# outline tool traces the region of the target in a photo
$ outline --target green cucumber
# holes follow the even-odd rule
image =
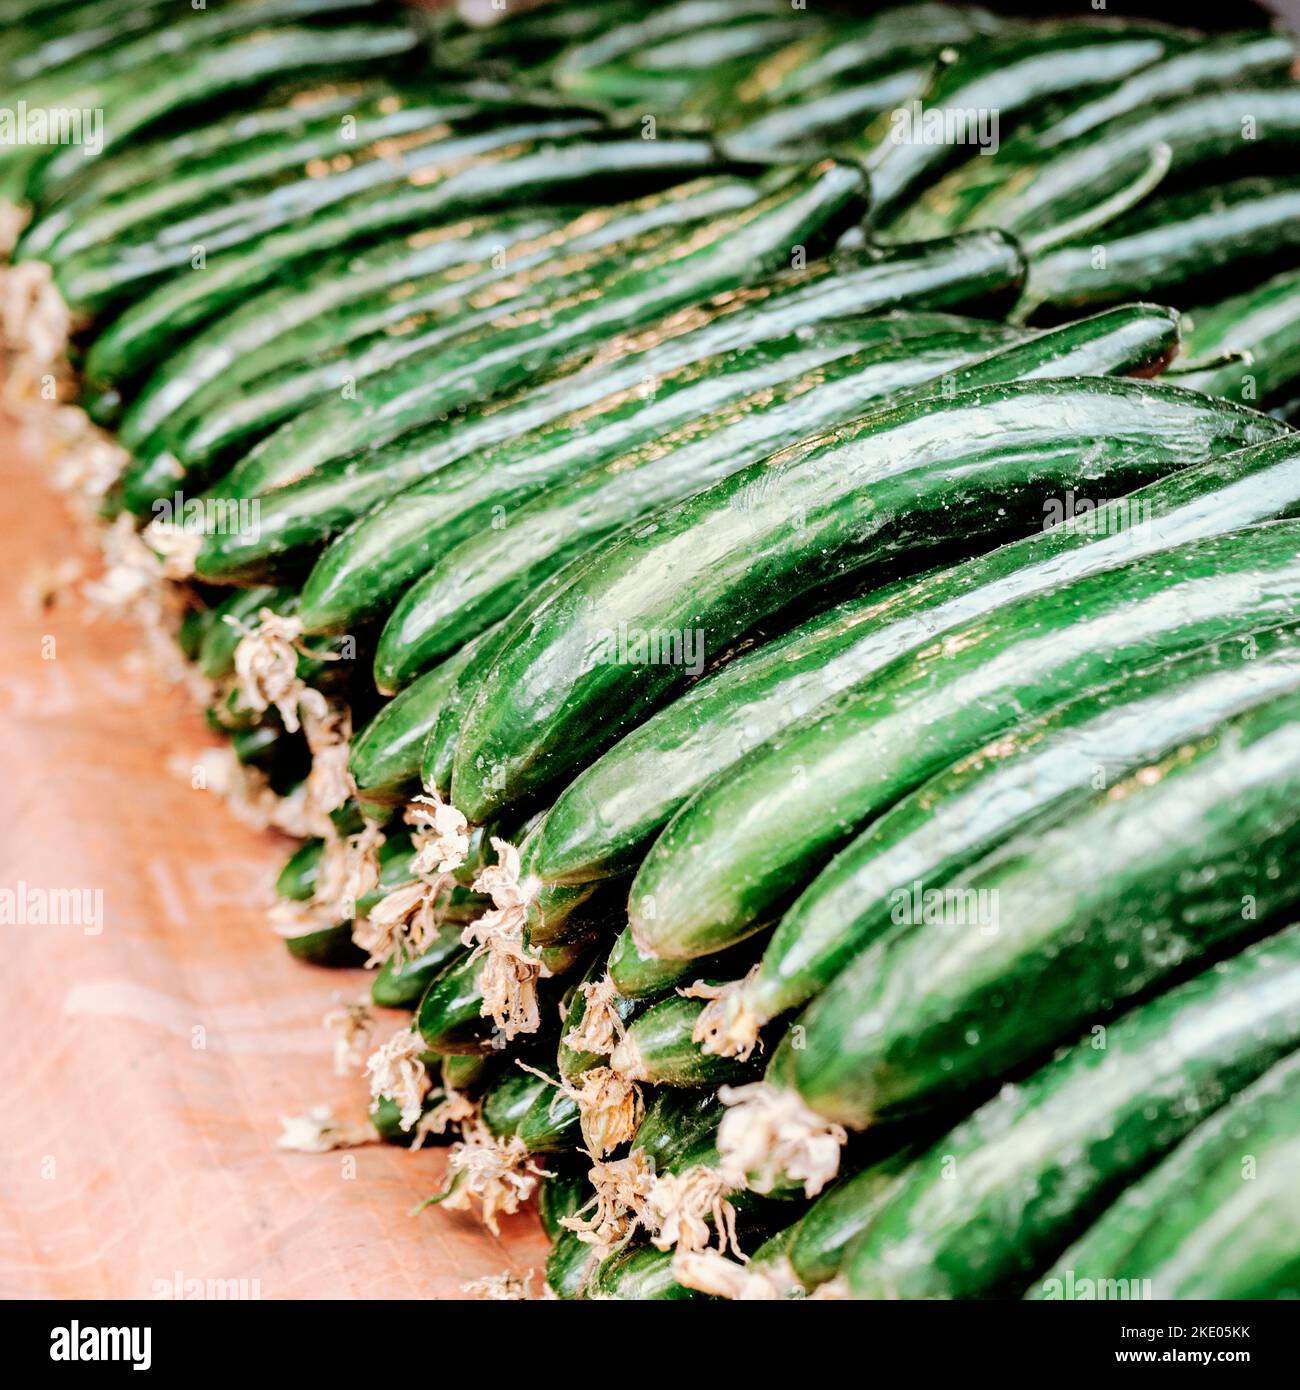
[[[536,1097],[519,1124],[518,1135],[530,1153],[561,1154],[571,1152],[581,1145],[580,1114],[578,1106],[572,1098],[554,1090],[548,1082],[544,1082],[542,1091]]]
[[[702,1299],[706,1296],[679,1283],[673,1273],[674,1251],[659,1251],[649,1244],[626,1249],[605,1259],[592,1276],[589,1296],[594,1298],[645,1301],[689,1301]]]
[[[1201,1124],[1151,1172],[1127,1189],[1084,1235],[1061,1256],[1056,1266],[1031,1286],[1026,1297],[1043,1300],[1107,1297],[1118,1288],[1147,1299],[1294,1299],[1300,1291],[1300,1232],[1296,1226],[1292,1196],[1296,1166],[1300,1158],[1300,1053],[1291,1052]]]
[[[983,746],[929,780],[893,806],[829,863],[785,913],[770,939],[757,972],[740,985],[734,1007],[743,1020],[746,1044],[771,1019],[810,1000],[911,905],[917,886],[942,886],[1006,840],[1058,821],[1089,794],[1242,711],[1300,685],[1300,652],[1293,631],[1259,633],[1253,658],[1233,667],[1213,648],[1164,662],[1079,697]]]
[[[1119,80],[1158,60],[1183,40],[1172,31],[1137,25],[1111,25],[1065,21],[1042,23],[972,42],[968,47],[958,48],[924,94],[924,105],[935,117],[950,112],[995,112],[1001,123],[1056,96]],[[962,145],[951,139],[926,138],[925,129],[911,131],[903,117],[917,119],[914,107],[903,107],[900,113],[886,112],[857,139],[841,147],[845,154],[856,153],[866,161],[872,182],[874,226],[883,228],[905,205],[912,191],[951,164]],[[982,134],[977,128],[965,138],[976,143]]]
[[[20,27],[6,25],[6,32],[0,33],[0,75],[18,91],[18,84],[40,78],[67,65],[84,62],[91,55],[144,31],[155,29],[171,0],[95,0],[91,3],[69,6],[38,22]]]
[[[859,417],[875,402],[888,398],[893,406],[929,394],[940,385],[952,392],[1007,380],[1157,369],[1175,353],[1178,337],[1176,314],[1166,309],[1136,305],[1109,319],[1099,316],[1035,339],[987,351],[990,344],[942,333],[936,340],[866,348],[757,391],[614,458],[602,467],[558,483],[513,514],[448,549],[398,603],[379,638],[375,656],[376,682],[383,689],[394,689],[524,601],[539,582],[637,518],[693,494],[780,449]]]
[[[689,420],[743,400],[748,395],[875,342],[900,354],[927,351],[926,332],[944,329],[984,345],[1007,340],[1009,331],[991,325],[922,313],[825,324],[815,338],[805,332],[688,364],[634,392],[618,391],[535,432],[516,437],[440,471],[429,480],[403,492],[348,531],[324,552],[304,584],[305,622],[312,631],[345,630],[362,617],[384,614],[398,595],[450,545],[488,526],[497,531],[510,511],[554,483],[656,438]]]
[[[855,1128],[944,1102],[1032,1062],[1089,1020],[1213,953],[1225,952],[1257,932],[1256,922],[1292,906],[1298,886],[1281,868],[1297,848],[1300,772],[1300,697],[1290,692],[1234,718],[1101,793],[1050,828],[1015,840],[990,854],[951,886],[964,903],[985,904],[993,927],[972,928],[963,909],[928,911],[922,925],[901,922],[857,958],[803,1015],[805,1048],[795,1056],[796,1089],[813,1111]],[[1024,1002],[1014,1011],[998,1007],[1010,989]],[[1251,579],[1268,585],[1267,569]]]
[[[376,1005],[386,1008],[414,1009],[432,981],[453,959],[461,954],[461,936],[464,923],[459,921],[447,921],[438,929],[434,941],[418,954],[408,958],[391,955],[380,967],[371,984],[371,995]]]
[[[1092,1032],[1021,1084],[1007,1087],[915,1162],[846,1256],[845,1267],[853,1296],[881,1298],[986,1297],[1023,1290],[1028,1279],[1061,1252],[1117,1194],[1198,1124],[1300,1043],[1300,932],[1292,930],[1255,946]],[[1079,1023],[1090,1017],[1086,1007],[1073,1015]]]
[[[597,956],[581,982],[570,991],[562,1016],[561,1038],[557,1058],[557,1068],[562,1079],[572,1080],[594,1067],[606,1064],[607,1054],[576,1050],[567,1040],[576,1029],[580,1028],[586,1016],[589,1000],[585,989],[595,989],[606,975],[606,962]],[[644,1002],[614,992],[605,1006],[625,1025],[643,1010]]]
[[[308,901],[313,895],[320,862],[324,849],[324,841],[317,837],[304,841],[289,857],[276,880],[275,891],[279,897],[295,901]]]
[[[1292,394],[1300,380],[1300,271],[1293,270],[1273,277],[1247,291],[1206,308],[1190,310],[1184,317],[1185,338],[1178,370],[1178,384],[1258,408]]]
[[[703,1000],[670,995],[644,1011],[629,1024],[609,1060],[609,1065],[627,1080],[671,1087],[714,1087],[742,1080],[749,1069],[734,1059],[706,1053],[692,1041],[693,1029],[705,1007]]]
[[[718,162],[707,141],[685,139],[635,140],[596,130],[590,120],[573,118],[536,121],[499,131],[494,149],[438,175],[433,165],[391,187],[366,191],[318,215],[265,235],[219,258],[203,275],[184,276],[164,284],[125,311],[94,343],[85,359],[85,374],[92,386],[131,378],[157,363],[182,338],[236,300],[278,278],[305,259],[443,215],[453,209],[457,214],[593,182],[612,176],[645,184],[685,177]],[[340,454],[355,446],[344,436]]]
[[[255,586],[231,594],[214,608],[214,621],[206,633],[196,655],[197,666],[201,674],[212,681],[226,679],[234,673],[234,653],[243,635],[241,625],[253,624],[263,607],[279,614],[291,613],[297,596],[292,590],[267,586]]]
[[[1295,571],[1296,522],[1276,522],[1189,541],[1012,601],[948,631],[845,690],[736,764],[677,814],[642,863],[629,898],[629,921],[641,950],[678,959],[721,950],[773,918],[866,823],[930,776],[1004,732],[1071,697],[1173,655],[1285,622]],[[791,786],[814,789],[795,829],[790,822],[788,802]],[[1250,590],[1241,574],[1254,560],[1261,582]],[[724,798],[728,809],[724,823],[715,822],[715,808]],[[727,837],[726,826],[744,829]]]
[[[560,1223],[563,1218],[573,1215],[591,1195],[584,1163],[565,1164],[561,1162],[552,1165],[555,1171],[541,1180],[538,1186],[537,1207],[539,1219],[546,1234],[553,1242],[562,1236],[565,1229]]]
[[[556,300],[541,317],[523,316],[520,323],[491,325],[443,350],[410,360],[355,401],[331,400],[315,407],[271,436],[260,448],[258,463],[263,470],[288,453],[294,457],[294,476],[301,476],[328,460],[383,443],[467,405],[523,383],[545,367],[557,365],[620,331],[625,332],[716,293],[737,289],[772,273],[790,260],[792,245],[806,245],[813,253],[861,214],[864,180],[859,170],[827,161],[785,179],[748,207],[717,217],[699,229],[685,228],[679,237],[611,272],[599,297],[580,293]],[[672,151],[671,141],[628,142]],[[596,157],[588,154],[589,174],[598,174]],[[614,144],[590,146],[607,154]]]
[[[533,237],[512,236],[508,248],[499,234],[482,265],[457,264],[453,270],[404,284],[280,340],[252,360],[252,372],[235,393],[225,378],[186,402],[183,414],[168,421],[160,458],[141,461],[136,470],[151,477],[179,463],[187,479],[204,478],[239,445],[251,443],[288,418],[339,390],[366,391],[369,380],[397,368],[402,362],[502,317],[536,311],[547,299],[600,283],[614,258],[619,262],[661,243],[691,221],[746,205],[757,195],[752,184],[739,180],[710,178],[630,203],[588,213],[567,226],[545,228]],[[139,508],[128,473],[127,500]],[[272,365],[258,374],[257,358]]]
[[[489,1086],[483,1097],[481,1112],[484,1125],[492,1136],[499,1139],[510,1138],[518,1134],[521,1124],[536,1100],[548,1098],[553,1092],[546,1080],[518,1067],[505,1067],[499,1079]]]
[[[201,53],[170,52],[160,63],[155,57],[150,63],[151,82],[142,84],[137,71],[121,71],[102,82],[59,96],[58,103],[84,109],[87,100],[98,101],[105,114],[101,154],[127,144],[137,133],[187,108],[196,108],[223,96],[290,76],[299,77],[308,73],[355,73],[365,65],[389,64],[415,50],[419,36],[408,22],[341,26],[281,26],[235,35]],[[87,151],[66,145],[39,162],[29,175],[28,188],[34,202],[54,198],[78,176]],[[192,20],[169,31],[185,32]]]
[[[373,506],[472,452],[552,421],[619,390],[626,390],[694,361],[843,317],[857,317],[905,302],[918,308],[998,309],[1018,287],[1025,263],[1013,242],[998,233],[979,233],[919,247],[833,258],[743,292],[721,295],[713,303],[667,317],[641,334],[598,345],[575,369],[536,389],[522,391],[456,422],[434,426],[358,459],[336,460],[294,485],[298,465],[290,458],[272,472],[260,456],[250,456],[223,482],[218,495],[259,495],[261,544],[247,544],[232,554],[209,554],[200,561],[221,575],[262,573],[299,567],[314,548]]]
[[[458,667],[453,683],[444,695],[435,725],[425,744],[421,760],[420,779],[426,790],[436,792],[445,798],[449,793],[452,764],[463,710],[481,673],[488,665],[493,644],[505,636],[503,628],[490,629],[466,645],[438,669]]]
[[[1192,393],[1142,382],[1093,378],[983,387],[879,412],[744,469],[687,501],[631,527],[566,571],[567,583],[519,619],[508,650],[499,656],[465,718],[453,772],[452,799],[471,821],[568,778],[688,683],[685,666],[619,661],[625,632],[683,646],[688,633],[714,658],[756,624],[820,590],[893,560],[918,570],[932,549],[952,541],[952,516],[962,517],[962,543],[973,551],[1027,529],[1047,498],[1102,476],[1112,488],[1128,488],[1206,456],[1278,434],[1278,423]]]
[[[1059,246],[1034,259],[1020,312],[1023,316],[1046,304],[1058,309],[1075,308],[1155,293],[1163,294],[1210,281],[1217,293],[1247,271],[1256,274],[1293,263],[1300,257],[1300,180],[1249,178],[1151,201],[1106,226],[1104,233]]]
[[[707,960],[670,960],[646,955],[637,948],[629,928],[624,928],[613,942],[607,962],[607,972],[620,995],[637,1000],[652,999],[679,985],[699,978],[703,966],[712,978],[729,979],[743,974],[753,965],[756,952],[749,941]]]
[[[262,370],[292,362],[299,333],[308,345],[317,341],[321,323],[333,320],[341,311],[350,317],[356,306],[391,295],[401,298],[409,282],[444,273],[466,262],[487,258],[520,238],[543,233],[548,225],[544,214],[510,212],[463,219],[423,233],[412,233],[360,252],[336,255],[302,281],[261,291],[195,335],[148,379],[125,413],[117,433],[124,447],[140,453],[167,427],[184,425],[192,398],[215,399],[253,379]]]
[[[291,956],[306,963],[328,967],[354,967],[363,963],[366,954],[353,943],[351,923],[344,923],[311,931],[285,940],[285,946]]]

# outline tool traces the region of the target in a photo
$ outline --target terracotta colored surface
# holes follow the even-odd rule
[[[332,1039],[320,1020],[341,993],[353,998],[366,988],[365,973],[318,970],[292,962],[263,922],[270,883],[291,842],[241,827],[212,793],[194,790],[168,764],[212,742],[190,697],[137,667],[132,626],[88,618],[80,596],[43,610],[23,590],[72,551],[94,564],[67,511],[40,478],[41,460],[19,446],[16,431],[0,418],[0,612],[0,889],[101,889],[104,927],[96,936],[76,926],[1,925],[0,1043],[5,1061],[0,1105],[0,1296],[151,1297],[182,1280],[243,1280],[264,1299],[457,1297],[466,1278],[542,1267],[546,1244],[531,1212],[504,1219],[498,1241],[469,1216],[431,1210],[411,1219],[409,1209],[438,1185],[445,1158],[437,1149],[415,1154],[380,1146],[318,1156],[276,1151],[280,1118],[328,1101],[340,1118],[359,1119],[365,1107],[360,1082],[332,1075]],[[401,1019],[394,1013],[379,1020],[381,1040]]]

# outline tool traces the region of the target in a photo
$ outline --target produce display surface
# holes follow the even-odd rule
[[[14,491],[51,520],[9,547],[31,572],[8,666],[15,728],[88,806],[73,828],[29,826],[11,857],[6,912],[58,930],[28,944],[26,980],[82,978],[61,1006],[69,1028],[102,1016],[105,1077],[125,1076],[110,1111],[72,1070],[54,1013],[33,1022],[21,1074],[60,1110],[32,1136],[53,1153],[69,1107],[161,1193],[128,1277],[79,1272],[27,1222],[17,1241],[52,1293],[130,1295],[186,1229],[186,1174],[202,1184],[209,1256],[266,1276],[267,1296],[736,1300],[1300,1299],[1300,40],[1280,27],[1204,32],[1139,18],[1031,17],[938,0],[837,10],[772,0],[551,0],[478,24],[381,0],[212,0],[202,9],[110,0],[0,0],[0,329],[0,408],[12,420]],[[145,1024],[215,1054],[202,1071],[149,1042]],[[346,1276],[279,1279],[284,1261],[349,1262]],[[221,1194],[218,1154],[260,1175]],[[338,1223],[304,1240],[306,1206]],[[93,828],[125,801],[121,839]]]

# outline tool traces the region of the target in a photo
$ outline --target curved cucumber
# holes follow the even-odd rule
[[[1182,386],[1258,407],[1291,394],[1300,382],[1300,271],[1292,270],[1272,278],[1246,292],[1206,308],[1190,310],[1184,317],[1185,335],[1182,357],[1188,367],[1222,357],[1237,358],[1198,370],[1180,370],[1177,380]]]
[[[645,383],[639,391],[620,390],[543,428],[481,451],[401,494],[339,538],[320,558],[304,585],[305,621],[312,631],[344,630],[359,617],[385,613],[404,588],[434,564],[446,548],[484,529],[499,530],[512,511],[553,483],[655,439],[668,430],[874,342],[895,346],[898,353],[926,350],[923,334],[943,329],[985,344],[1005,340],[1010,332],[988,324],[920,313],[824,324],[815,336],[806,331],[693,363]]]
[[[1116,1287],[1132,1290],[1135,1282],[1143,1297],[1166,1299],[1293,1299],[1300,1290],[1300,1233],[1291,1196],[1300,1155],[1300,1053],[1291,1052],[1200,1125],[1150,1173],[1125,1191],[1080,1240],[1062,1255],[1056,1266],[1031,1286],[1026,1297],[1047,1300],[1090,1298]],[[1290,947],[1290,931],[1275,939],[1282,953]]]
[[[566,571],[567,583],[531,611],[528,626],[500,657],[465,720],[453,777],[453,799],[471,820],[569,777],[688,683],[685,666],[622,658],[622,634],[635,634],[642,645],[694,641],[710,659],[759,622],[852,575],[862,579],[889,560],[918,570],[935,548],[952,542],[953,516],[962,518],[962,545],[973,551],[1029,528],[1046,499],[1104,476],[1110,488],[1125,489],[1221,450],[1277,435],[1277,422],[1172,387],[1100,378],[1020,383],[978,388],[874,414],[781,452],[632,527]]]
[[[260,495],[260,544],[200,558],[217,576],[265,573],[299,565],[312,550],[372,506],[480,448],[486,448],[689,363],[843,317],[858,317],[905,302],[918,308],[1000,309],[1020,285],[1025,263],[1014,243],[1000,233],[976,233],[919,247],[837,257],[660,320],[643,332],[599,342],[573,366],[536,390],[526,390],[451,424],[436,425],[359,459],[335,461],[288,487],[301,473],[292,458],[272,469],[258,452],[246,459],[217,490],[222,495]]]
[[[1131,775],[1041,833],[1011,841],[955,881],[963,904],[986,904],[985,925],[972,928],[966,907],[928,912],[919,926],[904,920],[860,956],[804,1014],[805,1048],[795,1056],[795,1081],[801,1096],[815,1111],[856,1128],[933,1105],[1021,1068],[1103,1012],[1212,953],[1224,951],[1257,933],[1256,921],[1292,907],[1298,885],[1280,869],[1300,842],[1300,697],[1290,692],[1243,714]],[[1025,1003],[1015,1011],[997,1007],[1010,990]]]
[[[1259,944],[1093,1032],[1035,1074],[982,1107],[919,1159],[850,1250],[845,1262],[852,1293],[858,1297],[977,1297],[1022,1290],[1028,1277],[1057,1255],[1125,1186],[1211,1113],[1300,1043],[1300,932],[1293,930]]]

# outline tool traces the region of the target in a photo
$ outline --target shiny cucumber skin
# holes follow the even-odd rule
[[[92,56],[140,33],[157,29],[170,0],[144,0],[144,4],[127,0],[94,0],[94,3],[71,6],[32,25],[9,27],[9,21],[0,20],[7,28],[0,36],[0,76],[10,91],[21,91],[21,83],[40,79],[67,66],[86,62]]]
[[[1020,1294],[1030,1278],[1056,1257],[1136,1177],[1300,1043],[1300,932],[1265,940],[1089,1034],[1034,1074],[984,1105],[919,1159],[847,1254],[844,1266],[856,1297],[957,1298]]]
[[[893,235],[911,238],[949,234],[974,216],[991,192],[996,197],[1007,182],[1028,179],[1028,171],[1067,144],[1109,130],[1112,123],[1171,99],[1180,101],[1199,89],[1245,82],[1284,81],[1297,53],[1296,41],[1284,34],[1252,31],[1203,37],[1186,51],[1177,51],[1081,103],[1066,100],[1024,129],[1002,141],[995,157],[974,156],[921,194],[891,228]]]
[[[505,637],[505,624],[498,628],[490,629],[466,645],[438,669],[454,666],[458,669],[452,685],[444,695],[436,722],[426,741],[421,757],[420,780],[427,791],[435,791],[445,798],[449,795],[452,766],[463,711],[483,671],[488,668],[493,644]]]
[[[213,472],[213,462],[269,433],[275,426],[342,388],[364,395],[372,378],[506,314],[521,315],[543,309],[548,298],[597,284],[619,263],[668,239],[688,223],[748,205],[757,192],[747,180],[701,180],[630,203],[592,211],[561,227],[523,229],[523,236],[497,239],[482,264],[459,263],[450,271],[405,283],[322,321],[313,332],[300,330],[261,355],[266,370],[248,376],[235,392],[224,380],[186,403],[184,420],[168,422],[165,453],[180,462],[187,474]]]
[[[43,215],[20,243],[20,256],[36,256],[58,267],[113,242],[132,255],[139,255],[139,243],[156,239],[206,243],[204,235],[251,215],[248,199],[264,197],[304,178],[304,167],[312,160],[329,161],[341,156],[361,155],[375,139],[405,137],[432,123],[437,108],[398,88],[369,82],[330,103],[308,103],[299,115],[292,101],[285,105],[286,116],[298,115],[295,123],[240,139],[240,117],[228,118],[226,146],[169,171],[170,176],[141,187],[128,187],[88,204],[74,195],[66,200],[61,215]],[[462,115],[474,109],[465,101],[456,106],[441,105],[450,116]],[[218,189],[228,195],[218,202]],[[323,170],[313,168],[318,180]],[[71,207],[81,202],[75,216]]]
[[[1196,370],[1179,370],[1178,385],[1260,408],[1294,393],[1300,381],[1300,269],[1279,274],[1243,293],[1204,308],[1189,310],[1184,316],[1184,343],[1177,367],[1195,368],[1196,364],[1232,354],[1237,359]]]
[[[524,434],[440,471],[433,479],[403,492],[341,537],[322,555],[304,585],[306,622],[313,631],[344,630],[362,617],[383,616],[405,587],[432,566],[444,549],[484,528],[499,529],[510,511],[557,480],[582,472],[687,421],[875,341],[919,344],[925,329],[962,329],[986,341],[1008,332],[994,326],[935,314],[833,322],[739,351],[694,362],[633,389],[618,391],[537,431]]]
[[[704,140],[632,140],[597,131],[589,120],[570,118],[535,123],[503,135],[495,151],[437,177],[431,167],[388,188],[368,190],[319,214],[261,237],[223,257],[202,276],[182,276],[159,287],[123,313],[91,346],[84,369],[92,385],[142,374],[184,336],[232,302],[285,273],[287,267],[387,231],[400,230],[440,216],[548,196],[612,178],[667,182],[709,169],[718,160]]]
[[[1300,698],[1293,692],[1248,711],[1103,791],[1051,828],[1007,842],[953,884],[996,906],[993,931],[953,924],[958,912],[930,914],[920,926],[902,922],[858,957],[802,1016],[806,1046],[795,1058],[795,1085],[812,1109],[855,1128],[932,1106],[1024,1067],[1104,1012],[1214,953],[1224,953],[1258,933],[1257,923],[1291,908],[1298,886],[1281,868],[1296,851],[1300,772]],[[1010,989],[1024,1002],[1017,1010],[998,1008]]]
[[[626,332],[706,298],[762,279],[789,262],[792,245],[806,245],[813,254],[862,214],[865,182],[860,170],[824,161],[783,181],[749,206],[716,218],[611,273],[599,298],[583,293],[555,300],[545,314],[490,326],[443,351],[409,361],[357,401],[333,400],[310,410],[266,440],[259,463],[264,470],[277,458],[292,454],[298,477],[326,461],[381,444],[447,415],[452,410],[511,389],[618,332]],[[613,141],[606,144],[580,142],[575,148],[606,153],[623,143],[671,151],[672,141]],[[596,154],[587,153],[588,178],[601,174]],[[703,154],[703,142],[679,142],[688,151]]]
[[[580,1026],[586,1015],[587,997],[576,985],[568,994],[563,1007],[560,1044],[557,1053],[557,1067],[560,1077],[566,1080],[573,1080],[592,1068],[606,1063],[606,1055],[592,1052],[580,1052],[571,1047],[566,1040],[572,1031]],[[645,1010],[645,1001],[616,994],[608,1005],[624,1025]],[[580,984],[595,986],[604,978],[606,962],[597,955]]]
[[[951,543],[951,515],[962,517],[964,544],[976,551],[1028,529],[1046,499],[1103,476],[1111,488],[1129,488],[1211,453],[1275,435],[1276,423],[1193,393],[1141,382],[1089,377],[982,387],[879,412],[750,466],[674,508],[655,514],[603,545],[572,569],[566,586],[532,611],[528,630],[499,661],[465,720],[453,777],[453,798],[471,820],[570,777],[687,684],[683,667],[590,661],[590,654],[621,630],[699,635],[706,658],[717,656],[757,623],[851,576],[863,581],[886,561],[920,570],[937,547]],[[1080,437],[1096,441],[1081,457]]]
[[[1067,22],[1037,24],[958,47],[955,58],[937,75],[924,94],[924,105],[931,109],[994,110],[1008,123],[1015,115],[1060,94],[1120,80],[1158,60],[1181,41],[1172,30],[1160,32],[1151,27]],[[857,139],[839,147],[846,156],[853,152],[865,161],[872,181],[874,227],[884,230],[907,203],[918,186],[940,175],[960,147],[949,142],[899,139],[900,124],[893,112],[886,112]]]
[[[1300,258],[1300,180],[1249,178],[1148,202],[1106,226],[1104,233],[1054,248],[1034,259],[1019,314],[1028,314],[1047,304],[1058,310],[1076,309],[1139,296],[1177,292],[1186,297],[1198,285],[1202,296],[1208,283],[1216,291],[1252,270],[1257,274],[1295,264]],[[1104,262],[1096,253],[1097,246],[1104,248]]]
[[[1000,226],[1025,240],[1031,249],[1078,215],[1098,205],[1135,180],[1149,164],[1153,148],[1163,143],[1171,154],[1168,178],[1181,177],[1200,166],[1212,166],[1231,175],[1233,162],[1249,165],[1265,158],[1293,160],[1300,137],[1300,93],[1293,86],[1251,87],[1199,92],[1152,110],[1142,110],[1106,126],[1103,138],[1089,133],[1018,172],[965,218],[963,226]],[[1243,131],[1253,120],[1255,133],[1252,139],[1243,138]]]
[[[401,688],[417,673],[526,601],[539,583],[636,518],[692,494],[783,447],[862,414],[872,404],[922,379],[953,370],[985,353],[993,334],[945,331],[935,337],[851,353],[762,388],[618,455],[601,467],[556,482],[493,526],[458,538],[400,598],[380,635],[375,654],[376,682],[383,689]]]
[[[442,703],[460,671],[454,663],[446,663],[426,673],[394,699],[384,704],[366,726],[353,736],[347,764],[360,796],[370,802],[401,803],[420,789],[419,775],[424,746],[437,721]]]
[[[738,1082],[756,1069],[733,1059],[704,1052],[692,1039],[693,1028],[705,1006],[704,1001],[671,994],[640,1013],[629,1025],[609,1059],[609,1066],[631,1080],[672,1087],[711,1087]]]
[[[452,961],[461,955],[463,950],[461,938],[466,918],[463,913],[439,926],[432,943],[416,957],[400,960],[394,955],[381,965],[371,984],[371,997],[378,1007],[414,1010],[431,982]],[[463,894],[465,889],[452,890]]]
[[[1226,719],[1300,685],[1300,652],[1293,631],[1260,632],[1251,659],[1230,665],[1216,648],[1166,661],[1070,701],[1038,719],[1015,728],[953,764],[894,805],[828,864],[783,916],[768,943],[757,973],[740,985],[743,1013],[757,1026],[814,998],[858,953],[888,931],[900,905],[909,902],[915,885],[942,886],[1006,840],[1057,822],[1092,791],[1110,785],[1144,762],[1153,762],[1185,740],[1202,736]]]
[[[318,836],[303,842],[289,857],[276,879],[275,889],[277,896],[294,901],[306,901],[312,897],[324,848],[324,842]]]
[[[638,944],[647,953],[679,958],[721,950],[779,912],[867,822],[952,762],[1066,699],[1170,656],[1286,621],[1294,576],[1296,523],[1279,521],[1223,536],[1201,538],[1017,599],[947,631],[828,701],[810,716],[742,759],[673,817],[639,869],[629,902],[629,920]],[[782,793],[794,776],[817,793],[794,831]],[[1257,554],[1260,585],[1249,591],[1241,572]],[[1121,614],[1132,615],[1131,632],[1117,630]],[[1175,561],[1185,568],[1175,575],[1161,567]],[[1221,600],[1218,612],[1205,606],[1210,597]]]
[[[839,359],[734,403],[575,478],[558,483],[501,524],[457,543],[402,597],[381,634],[375,654],[376,679],[382,688],[396,688],[487,624],[502,618],[526,599],[539,581],[640,517],[691,495],[784,447],[847,422],[886,399],[893,406],[940,390],[951,392],[1009,380],[1156,370],[1177,351],[1177,317],[1169,309],[1141,306],[1107,319],[1098,317],[1028,341],[998,347],[950,334],[886,350],[868,349]]]
[[[661,1251],[649,1245],[628,1248],[605,1259],[593,1273],[587,1297],[628,1301],[703,1301],[707,1296],[679,1283],[673,1275],[674,1251]]]
[[[993,311],[1018,291],[1025,264],[1017,246],[1001,233],[977,233],[920,247],[836,257],[665,318],[643,331],[600,343],[576,363],[535,389],[524,389],[448,424],[435,425],[356,460],[340,460],[317,469],[300,470],[292,457],[273,470],[251,455],[213,491],[213,496],[259,496],[261,543],[230,554],[209,554],[204,561],[217,575],[241,576],[244,582],[288,567],[300,573],[315,548],[371,507],[461,458],[564,416],[617,390],[627,390],[694,361],[841,318],[861,316],[907,303],[918,309],[968,308],[973,312]]]
[[[981,317],[1002,316],[1023,285],[1027,265],[1015,241],[1001,233],[980,232],[909,247],[838,253],[741,289],[725,291],[695,306],[668,314],[644,328],[603,339],[549,374],[542,384],[521,389],[477,409],[453,431],[442,425],[410,436],[421,445],[439,445],[424,471],[555,419],[610,394],[713,354],[729,351],[835,319],[861,317],[905,304],[911,309],[959,309]],[[256,451],[222,482],[222,495],[260,495],[300,480],[314,471],[284,460],[271,467]],[[402,486],[418,480],[421,472],[399,476]],[[448,434],[457,442],[457,452],[446,452]]]
[[[243,634],[237,624],[252,624],[263,607],[280,614],[289,613],[295,604],[296,594],[292,590],[267,586],[256,586],[230,594],[214,610],[215,619],[203,638],[196,656],[198,671],[209,680],[222,680],[234,674],[234,653]]]
[[[480,215],[445,224],[426,233],[409,233],[360,252],[338,254],[302,280],[261,291],[194,336],[146,381],[122,417],[118,433],[125,448],[145,453],[171,423],[183,424],[190,401],[198,396],[220,399],[224,389],[235,389],[260,373],[291,360],[299,332],[311,343],[321,322],[373,296],[400,295],[408,282],[447,271],[466,262],[490,257],[496,247],[541,230],[545,215],[530,211]]]
[[[237,35],[200,53],[169,54],[166,60],[150,65],[152,82],[142,84],[136,71],[121,72],[91,90],[105,112],[103,153],[126,146],[138,133],[167,118],[259,84],[310,73],[355,74],[367,65],[385,65],[414,52],[419,38],[411,24],[398,23],[314,27],[287,25]],[[35,166],[28,181],[30,196],[38,203],[55,197],[79,175],[84,151],[67,145]],[[59,101],[81,107],[82,88]]]
[[[1165,1299],[1294,1299],[1300,1291],[1300,1234],[1294,1214],[1294,1175],[1300,1159],[1300,1053],[1291,1052],[1202,1123],[1151,1172],[1127,1189],[1025,1294],[1035,1300],[1059,1300],[1090,1296],[1117,1279],[1137,1280],[1146,1297]],[[1286,951],[1291,931],[1276,939],[1276,948]]]
[[[551,1090],[546,1081],[519,1068],[506,1068],[499,1079],[487,1089],[482,1101],[482,1119],[490,1134],[499,1139],[512,1137],[518,1133],[522,1122],[537,1099],[549,1095]]]

